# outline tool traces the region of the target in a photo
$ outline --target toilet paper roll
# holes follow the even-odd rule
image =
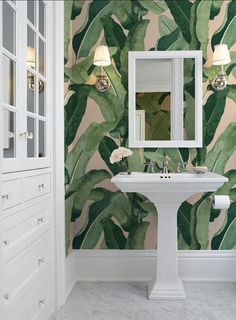
[[[213,197],[213,208],[216,209],[228,209],[230,206],[230,200],[229,196],[221,195],[217,195]]]

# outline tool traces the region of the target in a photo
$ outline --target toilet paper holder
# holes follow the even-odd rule
[[[212,196],[210,196],[206,199],[211,203],[212,207],[215,203],[215,197],[211,195]],[[230,198],[230,204],[234,203],[233,202]]]

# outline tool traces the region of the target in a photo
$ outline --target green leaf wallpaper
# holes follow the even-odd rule
[[[221,249],[230,250],[236,247],[236,108],[236,74],[235,70],[236,56],[236,1],[193,0],[127,0],[123,1],[109,0],[93,0],[89,1],[67,0],[65,6],[65,157],[66,248],[68,253],[72,249],[154,249],[156,245],[156,227],[158,215],[153,205],[143,195],[132,193],[121,193],[110,181],[111,176],[119,172],[118,164],[110,164],[109,159],[111,152],[119,146],[128,147],[128,52],[134,50],[203,50],[203,119],[203,149],[133,149],[133,156],[129,158],[130,170],[144,171],[143,161],[156,160],[161,170],[163,155],[167,155],[173,171],[177,162],[188,162],[188,168],[196,164],[205,164],[213,171],[229,177],[229,182],[215,193],[230,195],[232,203],[228,211],[213,210],[206,198],[211,194],[198,194],[182,204],[178,213],[178,237],[179,249],[203,250],[208,249],[217,250]],[[214,45],[223,42],[230,47],[232,62],[227,68],[228,80],[229,84],[223,92],[214,92],[209,85],[211,79],[218,72],[218,68],[212,66],[212,56]],[[97,91],[94,86],[98,69],[92,64],[95,47],[101,44],[107,44],[113,63],[104,70],[111,83],[111,87],[108,92],[102,93]],[[193,99],[192,81],[185,85],[185,94],[189,101]],[[186,128],[191,134],[191,112],[185,122]]]

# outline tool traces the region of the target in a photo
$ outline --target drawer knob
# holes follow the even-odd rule
[[[45,263],[45,259],[44,258],[40,258],[39,260],[38,258],[38,265],[40,266],[44,264]]]
[[[5,246],[5,247],[9,245],[9,241],[8,240],[4,240],[3,242],[3,246]]]
[[[45,189],[46,186],[45,183],[41,183],[43,184],[39,184],[38,187],[40,189]]]
[[[44,218],[40,217],[42,218],[38,218],[37,221],[38,226],[39,225],[43,223],[44,223]]]
[[[3,194],[2,197],[3,201],[4,199],[8,200],[9,198],[9,194]]]
[[[39,307],[42,307],[44,304],[45,306],[46,300],[47,299],[41,299],[43,300],[39,300]]]
[[[5,295],[3,296],[5,301],[10,301],[10,296],[7,292],[7,294],[3,294]]]

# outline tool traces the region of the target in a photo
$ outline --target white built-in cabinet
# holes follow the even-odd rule
[[[54,285],[53,226],[52,191],[53,191],[51,158],[50,151],[52,147],[51,137],[52,119],[52,103],[51,94],[53,87],[51,67],[53,63],[52,46],[52,15],[52,1],[34,0],[24,1],[2,0],[0,4],[0,115],[1,122],[0,167],[0,207],[1,211],[0,220],[0,320],[47,320],[54,309],[53,289]]]
[[[32,1],[9,1],[5,0],[1,2],[2,20],[2,58],[1,62],[2,70],[1,78],[2,87],[1,101],[3,116],[3,155],[2,172],[8,172],[32,169],[36,169],[50,166],[50,150],[49,146],[50,136],[50,110],[51,106],[50,93],[50,87],[51,65],[50,61],[51,49],[51,26],[50,9],[51,1],[44,1],[40,0]]]

